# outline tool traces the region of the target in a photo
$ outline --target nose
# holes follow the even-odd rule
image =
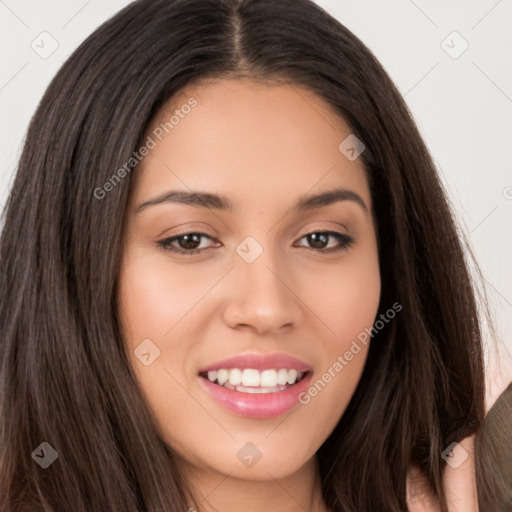
[[[226,324],[237,330],[244,329],[261,334],[281,333],[298,327],[303,319],[303,304],[299,295],[305,291],[300,289],[300,284],[289,267],[285,268],[284,261],[278,261],[278,257],[271,257],[270,251],[265,250],[254,262],[249,263],[238,257],[233,273],[234,288],[223,313]]]

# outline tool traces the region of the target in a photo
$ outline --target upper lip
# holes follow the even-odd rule
[[[199,373],[217,370],[219,369],[248,368],[259,370],[284,368],[289,369],[295,369],[303,372],[312,371],[312,367],[301,360],[283,353],[262,354],[254,353],[242,354],[220,361],[214,363],[200,369]]]

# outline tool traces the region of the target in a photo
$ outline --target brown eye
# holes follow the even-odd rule
[[[323,252],[330,252],[341,251],[349,248],[353,244],[354,240],[352,237],[341,233],[330,231],[315,231],[304,236],[300,239],[307,239],[309,245],[308,249]],[[338,246],[328,248],[329,240],[333,238],[338,240]]]
[[[213,239],[207,234],[198,232],[193,232],[171,237],[158,242],[158,246],[162,247],[165,250],[175,253],[188,255],[198,253],[205,249],[204,247],[198,248],[201,243],[201,239],[205,238],[211,240]]]

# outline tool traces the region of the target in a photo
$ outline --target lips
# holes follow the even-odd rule
[[[268,369],[278,369],[280,368],[293,369],[304,372],[312,371],[312,367],[303,361],[283,353],[269,354],[257,354],[251,353],[237,356],[214,363],[199,370],[199,373],[206,373],[213,370],[239,368],[241,369],[250,368],[262,371]]]
[[[202,387],[216,403],[236,415],[253,418],[270,418],[278,416],[288,411],[298,404],[298,395],[307,389],[312,373],[312,367],[303,361],[288,355],[281,353],[262,355],[252,353],[238,356],[223,360],[202,368],[198,373]]]

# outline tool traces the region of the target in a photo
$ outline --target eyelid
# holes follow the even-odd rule
[[[327,255],[333,253],[340,253],[350,248],[355,241],[353,236],[330,229],[327,229],[318,226],[312,228],[296,238],[294,245],[301,240],[315,233],[324,234],[330,239],[335,238],[340,245],[337,247],[325,248],[321,249],[302,245],[297,246],[310,251]],[[169,236],[157,242],[158,246],[167,251],[176,254],[184,255],[185,257],[203,252],[211,247],[196,249],[183,249],[170,245],[182,237],[189,235],[197,235],[201,238],[206,238],[215,242],[220,243],[217,239],[211,235],[200,230],[188,229],[184,229]]]
[[[187,228],[181,228],[181,230],[179,225],[174,229],[178,229],[178,232],[168,228],[161,232],[154,237],[157,239],[166,239],[178,236],[183,235],[198,233],[204,234],[214,239],[214,235],[209,233],[204,230],[207,228],[196,226],[197,223],[193,222],[191,223],[186,223]],[[205,224],[202,223],[198,223],[202,226]],[[168,233],[171,232],[171,234]]]
[[[172,253],[177,254],[183,255],[187,256],[203,252],[207,248],[185,250],[180,248],[172,247],[171,244],[181,237],[188,235],[198,235],[201,237],[209,239],[213,241],[217,241],[216,238],[202,231],[198,230],[191,229],[187,229],[172,234],[157,242],[156,245],[165,250]]]

